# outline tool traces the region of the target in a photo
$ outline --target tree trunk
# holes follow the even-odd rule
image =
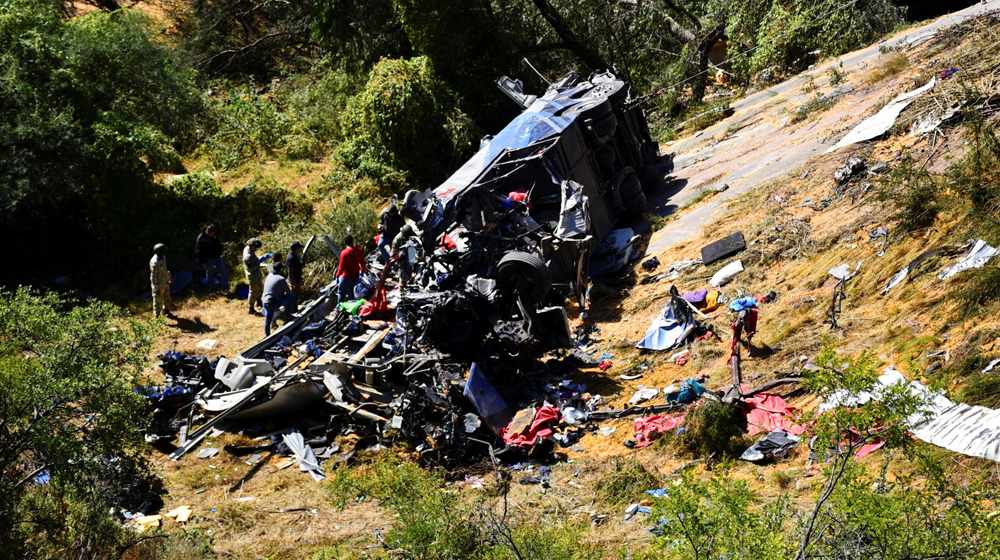
[[[532,0],[533,4],[537,7],[543,18],[549,23],[560,38],[567,49],[571,51],[593,70],[600,70],[612,68],[598,53],[581,42],[575,35],[562,17],[555,9],[548,0]]]
[[[725,34],[721,28],[715,28],[707,34],[697,47],[699,54],[699,73],[692,87],[692,103],[700,103],[704,96],[707,85],[709,58],[709,52],[713,45]]]

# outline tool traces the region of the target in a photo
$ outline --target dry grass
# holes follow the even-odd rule
[[[910,62],[907,57],[897,52],[891,52],[882,55],[875,64],[873,68],[869,70],[864,80],[865,85],[870,86],[896,76],[907,70],[910,66]]]

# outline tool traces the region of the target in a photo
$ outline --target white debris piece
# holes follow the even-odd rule
[[[938,278],[942,280],[950,278],[960,272],[973,268],[981,268],[998,253],[998,250],[986,243],[985,241],[976,239],[972,243],[972,247],[967,255],[961,259],[958,263],[943,270],[938,274]]]
[[[637,390],[628,402],[634,405],[649,400],[658,396],[659,392],[657,389],[647,388]]]
[[[825,153],[831,153],[843,147],[856,143],[872,139],[882,135],[892,127],[899,115],[913,100],[917,96],[933,88],[936,83],[936,79],[931,79],[926,85],[898,96],[882,108],[878,113],[862,122]]]
[[[195,348],[202,350],[213,350],[217,346],[219,341],[215,339],[204,339],[199,341]]]
[[[839,280],[848,280],[852,276],[850,270],[850,264],[844,263],[828,271],[830,275]]]
[[[288,434],[283,434],[283,439],[300,463],[300,470],[309,473],[317,483],[324,480],[325,476],[311,447],[307,446],[301,433],[296,431]]]
[[[873,400],[879,400],[887,387],[902,383],[907,384],[908,390],[924,402],[920,412],[916,413],[907,420],[911,432],[916,438],[936,446],[966,455],[1000,461],[1000,410],[951,402],[942,392],[932,392],[927,386],[915,381],[908,381],[894,367],[888,366],[871,391],[856,395],[843,391],[836,392],[820,405],[820,410],[825,411],[837,406],[856,407]]]
[[[736,275],[744,270],[741,260],[737,260],[727,265],[714,274],[710,281],[710,285],[717,288],[726,284]]]

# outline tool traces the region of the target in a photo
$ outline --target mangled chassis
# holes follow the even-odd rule
[[[169,457],[176,460],[195,447],[215,429],[223,430],[232,422],[290,419],[295,424],[311,411],[328,410],[330,422],[362,423],[376,440],[402,438],[435,462],[456,461],[474,444],[482,455],[503,444],[470,412],[461,394],[469,361],[477,359],[489,363],[493,371],[514,373],[531,363],[548,345],[527,334],[530,328],[517,317],[505,318],[503,298],[488,282],[463,286],[454,290],[405,294],[397,305],[396,320],[391,327],[352,334],[358,320],[334,305],[333,284],[303,306],[293,319],[258,344],[230,360],[220,357],[215,370],[216,385],[199,391],[180,431],[178,447]],[[545,330],[548,339],[569,338],[564,308],[529,313],[537,321],[554,320],[556,334]],[[282,366],[275,368],[275,348],[283,345],[289,353]],[[212,418],[190,433],[189,429],[204,416]],[[300,351],[309,344],[313,352]]]

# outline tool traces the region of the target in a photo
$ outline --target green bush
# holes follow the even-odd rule
[[[267,157],[274,157],[278,150],[284,147],[293,125],[292,120],[288,114],[280,109],[276,103],[266,97],[258,95],[249,87],[235,89],[223,100],[215,104],[216,131],[205,143],[205,148],[208,152],[213,165],[220,169],[231,169],[252,161],[259,161]]]
[[[936,177],[925,169],[917,167],[912,159],[906,157],[893,171],[880,180],[876,198],[886,206],[893,210],[901,228],[905,231],[909,232],[931,226],[942,208],[941,187]]]
[[[122,318],[120,311],[106,303],[77,304],[51,294],[40,296],[23,287],[15,292],[0,291],[0,415],[4,419],[0,431],[0,544],[8,558],[64,558],[69,550],[73,557],[110,558],[129,536],[109,513],[110,507],[137,508],[149,486],[145,443],[139,430],[146,420],[146,401],[133,390],[143,382],[154,336],[154,324]],[[45,483],[36,478],[41,472],[51,478]]]
[[[381,543],[384,551],[393,557],[436,559],[503,560],[527,559],[568,560],[584,560],[601,558],[600,549],[581,541],[582,528],[559,520],[549,523],[526,519],[506,509],[499,511],[490,502],[463,500],[460,494],[445,488],[442,473],[427,470],[384,453],[355,468],[339,467],[334,471],[329,488],[341,508],[355,500],[374,499],[382,507],[393,512],[395,520]]]
[[[30,259],[33,267],[6,267],[3,275],[9,283],[20,274],[63,274],[80,268],[98,272],[98,276],[117,277],[124,270],[144,268],[152,242],[151,222],[156,220],[160,188],[153,181],[153,171],[177,171],[178,155],[195,143],[203,106],[192,72],[175,52],[156,38],[153,21],[138,11],[95,12],[69,21],[62,21],[52,2],[10,0],[0,4],[0,97],[5,104],[0,116],[0,204],[0,231],[11,244],[11,261]],[[144,259],[132,253],[141,249]]]
[[[375,65],[363,90],[349,101],[343,122],[346,140],[337,148],[336,156],[347,168],[372,181],[387,192],[402,192],[406,187],[429,188],[444,180],[471,151],[476,130],[474,125],[457,107],[455,96],[435,74],[428,58],[421,57],[408,60],[394,60],[384,59]]]
[[[713,454],[724,455],[739,455],[746,446],[740,437],[746,424],[740,404],[726,404],[709,399],[703,399],[698,405],[690,410],[686,418],[684,430],[676,439],[680,446],[691,454],[705,456]]]

